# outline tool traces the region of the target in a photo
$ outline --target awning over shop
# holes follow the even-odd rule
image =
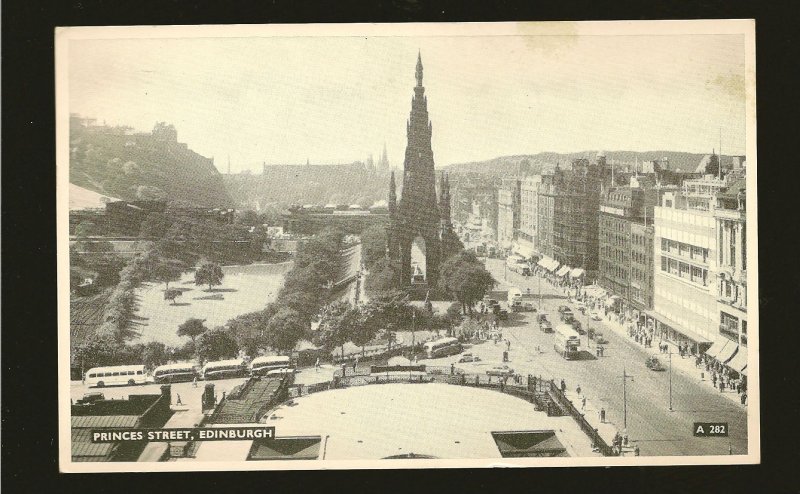
[[[570,275],[571,278],[578,278],[584,275],[585,271],[581,268],[575,268],[571,270]]]
[[[724,364],[731,360],[735,353],[737,352],[738,346],[735,342],[730,341],[719,353],[716,357],[718,361],[722,362]]]
[[[543,269],[547,269],[548,263],[548,262],[547,258],[543,258],[538,261],[537,265],[543,268]]]
[[[548,270],[552,272],[555,272],[558,267],[560,264],[561,263],[556,260],[552,260],[549,266],[548,265]]]
[[[695,343],[702,344],[707,344],[712,341],[694,331],[684,327],[678,323],[660,313],[647,311],[647,313],[656,319],[659,323],[667,326],[676,331]],[[715,345],[711,345],[712,348]],[[707,350],[705,354],[708,354]]]
[[[705,352],[708,356],[716,358],[720,353],[728,344],[730,340],[720,337],[718,337],[710,347]]]
[[[730,368],[737,372],[741,372],[747,365],[747,348],[739,345],[738,350],[731,360],[727,364]]]
[[[562,277],[564,276],[571,271],[570,267],[565,265],[560,268],[556,273],[557,277]]]

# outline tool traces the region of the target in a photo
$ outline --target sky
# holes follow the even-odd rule
[[[218,170],[226,172],[229,158],[232,172],[260,169],[261,164],[322,164],[364,161],[371,153],[377,162],[385,142],[391,164],[402,167],[418,49],[422,55],[428,108],[433,128],[432,146],[437,167],[507,155],[596,150],[663,150],[708,153],[722,144],[724,154],[745,154],[744,36],[740,35],[576,36],[522,36],[181,38],[159,39],[71,40],[69,44],[69,111],[112,125],[128,125],[140,131],[150,131],[158,120],[175,125],[179,140],[201,155],[214,158]]]

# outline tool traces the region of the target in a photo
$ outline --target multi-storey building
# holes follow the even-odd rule
[[[583,268],[591,279],[595,278],[598,265],[598,230],[600,194],[605,173],[605,156],[598,156],[597,162],[591,163],[586,159],[577,159],[573,161],[571,170],[556,169],[554,176],[554,205],[552,244],[553,257],[563,265]]]
[[[521,181],[520,188],[520,218],[519,229],[517,233],[517,252],[527,257],[532,257],[537,253],[538,249],[537,237],[538,223],[538,210],[539,200],[538,189],[543,180],[541,175],[527,176]]]
[[[551,258],[554,256],[553,243],[553,235],[556,195],[556,188],[554,184],[553,175],[544,175],[538,185],[537,226],[537,250],[544,256]]]
[[[501,187],[498,189],[497,212],[497,241],[501,248],[506,249],[511,249],[515,236],[515,232],[519,229],[520,213],[520,180],[516,178],[507,178],[502,181]]]
[[[745,179],[736,179],[725,191],[719,193],[716,198],[716,207],[713,212],[715,223],[717,250],[717,267],[715,285],[719,334],[729,341],[728,346],[738,345],[738,350],[727,363],[730,369],[738,373],[746,373],[747,357],[747,257]],[[721,360],[725,357],[715,356]],[[724,353],[724,347],[719,351]]]
[[[694,352],[701,352],[708,348],[715,340],[718,324],[716,292],[713,276],[717,251],[714,211],[689,207],[697,201],[690,202],[683,194],[668,192],[663,195],[661,206],[654,208],[654,260],[655,264],[654,291],[654,310],[648,314],[654,317],[657,331],[665,338],[676,343],[688,343]]]
[[[610,188],[603,192],[600,206],[599,223],[599,260],[598,283],[615,296],[618,302],[613,306],[620,312],[637,319],[647,310],[653,308],[653,222],[654,208],[658,203],[659,197],[668,191],[675,191],[677,187],[639,187],[649,181],[641,177],[631,177],[631,186]]]

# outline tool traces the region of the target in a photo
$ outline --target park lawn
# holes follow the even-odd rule
[[[293,267],[291,262],[276,264],[264,264],[222,267],[224,275],[222,286],[215,286],[210,293],[207,286],[195,286],[194,281],[194,272],[184,274],[180,281],[170,283],[169,287],[182,289],[182,296],[177,298],[174,305],[169,301],[163,299],[165,285],[161,283],[146,283],[135,290],[140,308],[135,315],[133,330],[139,334],[130,343],[144,343],[155,341],[174,346],[184,345],[189,339],[178,337],[176,333],[178,326],[189,318],[206,319],[205,324],[209,329],[223,325],[229,320],[239,315],[263,309],[267,304],[275,299],[283,283],[284,275]]]

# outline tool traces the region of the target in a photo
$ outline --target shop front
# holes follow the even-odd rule
[[[691,355],[698,355],[704,352],[708,349],[713,346],[713,342],[693,331],[680,325],[676,322],[659,313],[649,312],[649,315],[654,319],[655,329],[655,334],[661,339],[681,347],[687,346]]]

